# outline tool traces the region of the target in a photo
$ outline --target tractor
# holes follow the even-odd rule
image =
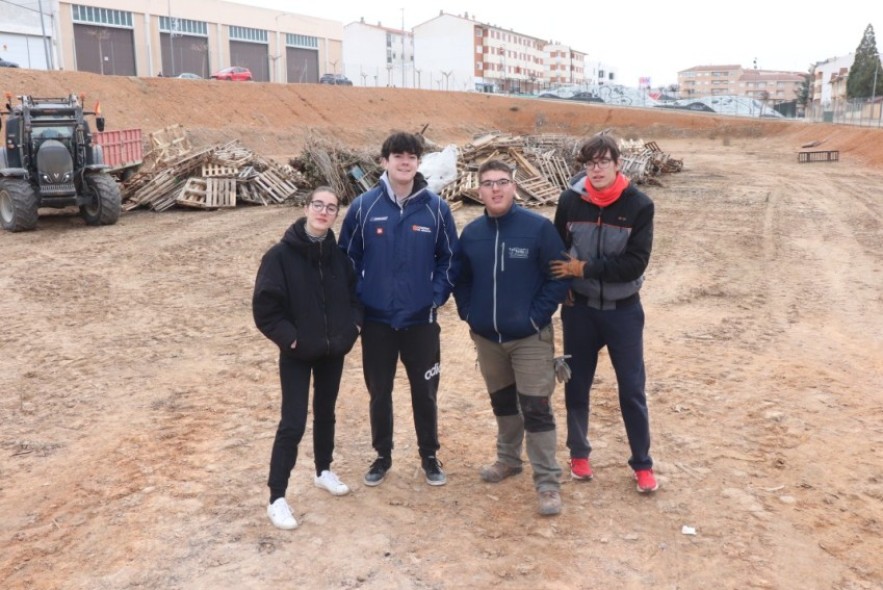
[[[39,207],[60,208],[77,206],[87,225],[112,225],[118,221],[121,210],[121,193],[113,177],[108,174],[102,146],[94,144],[86,115],[94,115],[97,131],[103,131],[105,122],[97,103],[94,113],[85,111],[82,105],[84,97],[72,95],[62,98],[39,98],[25,95],[18,97],[21,103],[13,105],[11,94],[6,93],[6,112],[0,110],[0,127],[6,115],[6,141],[0,152],[0,222],[3,228],[14,233],[36,229]]]

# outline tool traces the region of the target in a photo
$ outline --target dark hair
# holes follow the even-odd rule
[[[585,164],[599,157],[605,157],[609,151],[609,156],[614,162],[618,164],[620,156],[620,152],[617,140],[611,135],[607,133],[600,133],[587,140],[580,148],[576,160],[579,164]]]
[[[478,177],[481,178],[484,173],[492,170],[501,171],[507,173],[508,177],[512,179],[514,172],[513,168],[506,163],[498,159],[490,159],[481,164],[478,170]]]
[[[403,154],[405,153],[414,155],[419,158],[423,155],[424,147],[422,137],[415,134],[403,132],[395,132],[386,139],[382,146],[381,154],[383,159],[389,159],[390,154]]]

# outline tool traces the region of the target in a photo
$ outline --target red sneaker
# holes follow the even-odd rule
[[[571,472],[571,479],[580,480],[588,481],[593,479],[593,472],[588,458],[572,458],[570,462]]]
[[[637,481],[637,491],[640,493],[649,493],[657,490],[659,486],[653,473],[652,469],[647,469],[643,470],[639,470],[635,471],[635,477]]]

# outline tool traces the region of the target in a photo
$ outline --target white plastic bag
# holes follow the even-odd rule
[[[419,166],[419,170],[427,180],[430,190],[437,193],[457,178],[457,169],[458,149],[456,145],[448,145],[440,152],[433,152],[424,155]]]

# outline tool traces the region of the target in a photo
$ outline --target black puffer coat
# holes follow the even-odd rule
[[[278,346],[283,354],[302,360],[309,361],[328,356],[343,356],[351,350],[357,338],[362,321],[362,307],[355,293],[355,275],[350,261],[337,245],[334,233],[330,229],[324,240],[317,242],[310,241],[305,229],[306,218],[301,218],[288,228],[282,240],[271,248],[263,257],[257,275],[253,297],[253,316],[258,329]],[[297,344],[293,350],[290,346],[295,340]]]

